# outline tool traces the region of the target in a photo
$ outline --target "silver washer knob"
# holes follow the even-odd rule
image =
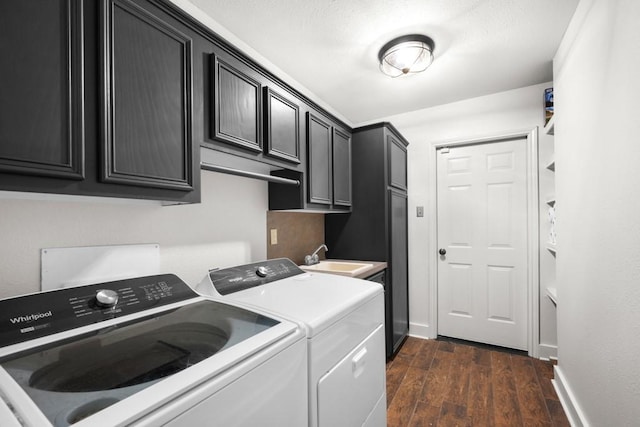
[[[112,307],[116,305],[119,297],[117,292],[107,289],[101,289],[96,294],[96,300],[98,305],[102,307]]]
[[[267,267],[261,266],[257,268],[256,273],[259,277],[266,277],[268,273]]]

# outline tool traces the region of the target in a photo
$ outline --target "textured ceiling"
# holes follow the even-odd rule
[[[305,87],[354,125],[369,122],[392,115],[552,80],[552,59],[579,0],[268,0],[188,0],[239,39]],[[433,38],[436,44],[434,63],[425,73],[393,79],[382,74],[378,69],[377,54],[381,46],[394,37],[412,33],[423,33]]]

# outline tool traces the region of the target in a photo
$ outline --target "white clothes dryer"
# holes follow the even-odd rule
[[[309,378],[308,382],[309,410],[309,426],[322,427],[386,426],[386,400],[384,306],[383,287],[378,283],[336,275],[304,272],[288,259],[280,258],[219,270],[212,270],[197,287],[197,291],[214,298],[218,298],[301,322],[307,330]]]
[[[258,425],[298,427],[307,423],[307,366],[305,330],[297,324],[279,317],[200,296],[176,276],[167,274],[57,290],[0,300],[0,423],[3,427],[26,426],[36,427],[157,426],[217,425],[251,427]]]

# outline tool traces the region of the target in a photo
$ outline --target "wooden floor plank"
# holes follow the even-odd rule
[[[434,340],[424,340],[423,339],[424,343],[419,352],[412,361],[411,366],[421,368],[426,370],[430,368],[434,356],[438,346],[438,341]]]
[[[402,351],[398,352],[394,358],[394,363],[396,361],[410,365],[417,354],[421,353],[421,349],[425,342],[425,340],[412,337],[408,337],[404,343],[402,347]]]
[[[554,376],[553,369],[553,363],[544,361],[537,359],[533,359],[533,365],[535,369],[539,384],[542,390],[545,399],[551,399],[558,400],[558,398],[554,388],[551,382]]]
[[[399,388],[387,409],[387,421],[388,427],[400,427],[407,426],[412,416],[426,377],[427,371],[417,368],[410,367],[401,383]]]
[[[405,376],[409,367],[407,364],[397,363],[393,363],[387,368],[386,375],[386,385],[387,407],[391,403]]]
[[[472,351],[472,360],[475,364],[490,367],[491,365],[491,360],[490,351],[480,348],[474,347]]]
[[[475,426],[490,426],[495,425],[493,407],[493,391],[491,385],[491,367],[474,363],[471,367],[470,374],[468,401],[467,403],[468,413],[471,417]]]
[[[512,427],[517,426],[521,426],[522,422],[513,373],[511,366],[511,356],[506,353],[491,351],[492,371],[492,380],[494,411],[494,415],[496,426]]]
[[[511,356],[512,367],[513,371],[521,415],[530,422],[537,421],[542,425],[550,424],[551,420],[547,409],[544,395],[539,384],[537,375],[531,358],[520,356]]]
[[[454,357],[451,366],[448,381],[448,386],[444,399],[449,402],[458,405],[466,405],[468,400],[470,371],[472,356],[472,347],[461,345],[456,345],[454,349]]]
[[[471,419],[467,415],[466,407],[461,405],[457,405],[451,402],[444,401],[441,408],[440,417],[438,421],[438,426],[472,427]]]
[[[419,400],[433,406],[440,407],[448,388],[449,380],[449,373],[453,359],[453,352],[445,352],[437,350],[434,355],[431,366],[427,373],[423,388],[420,394]]]
[[[409,426],[414,427],[426,427],[437,426],[440,418],[441,406],[432,406],[427,403],[418,401],[415,410],[410,422]]]
[[[531,419],[523,418],[523,427],[552,427],[552,425],[550,421],[542,421],[539,419]]]
[[[552,424],[555,427],[570,427],[570,423],[559,401],[552,399],[547,399],[546,404],[551,416]]]

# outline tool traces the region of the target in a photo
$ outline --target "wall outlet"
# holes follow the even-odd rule
[[[424,207],[422,206],[417,206],[416,211],[417,218],[418,217],[424,217]]]
[[[271,245],[277,245],[278,241],[277,240],[277,229],[271,229],[270,232],[270,239]]]

